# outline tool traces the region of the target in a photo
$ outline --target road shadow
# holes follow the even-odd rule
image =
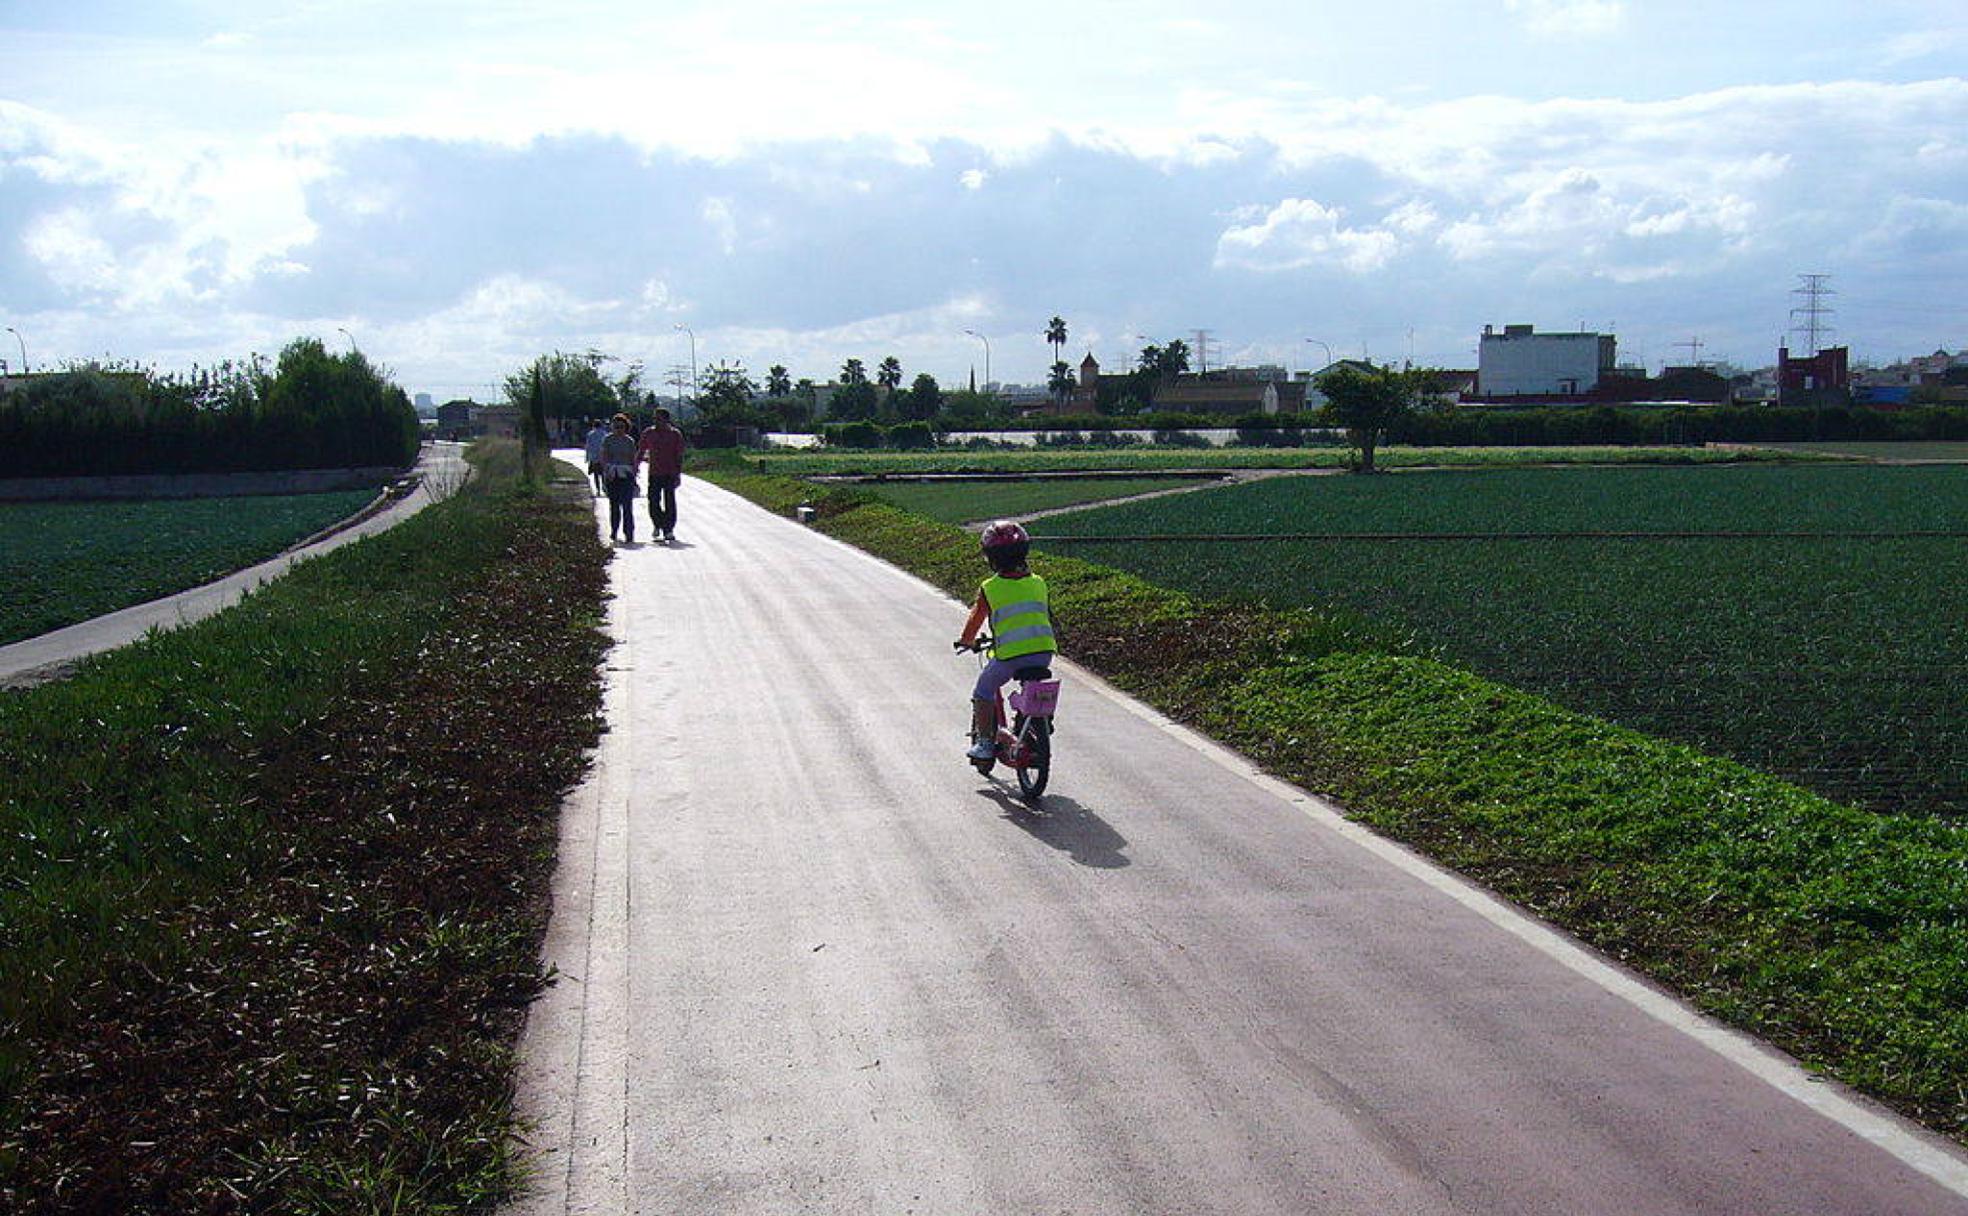
[[[994,783],[977,792],[997,804],[1004,819],[1046,845],[1067,854],[1074,862],[1091,868],[1118,869],[1132,864],[1123,852],[1128,842],[1121,834],[1092,810],[1072,799],[1055,794],[1046,794],[1035,808],[1006,787]]]

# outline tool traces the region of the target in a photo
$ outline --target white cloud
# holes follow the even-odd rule
[[[704,200],[700,213],[705,223],[711,227],[721,251],[728,255],[735,252],[737,246],[738,228],[730,198],[712,197]]]
[[[989,178],[989,173],[979,169],[969,169],[959,175],[959,180],[965,189],[972,191],[980,190]]]
[[[1505,0],[1506,10],[1518,15],[1532,33],[1550,37],[1602,36],[1618,31],[1625,19],[1624,0]]]
[[[1968,48],[1968,25],[1934,26],[1895,34],[1886,40],[1880,52],[1880,57],[1886,65],[1896,65],[1937,56],[1958,54],[1963,48]]]
[[[115,255],[108,243],[96,234],[90,217],[79,208],[69,208],[40,217],[29,226],[21,238],[26,250],[60,286],[81,295],[113,291],[117,282]]]
[[[1409,236],[1421,236],[1437,229],[1442,222],[1435,208],[1425,201],[1411,200],[1404,203],[1389,213],[1384,223],[1387,227]]]
[[[1260,222],[1229,227],[1218,240],[1215,265],[1265,271],[1281,271],[1325,265],[1337,265],[1358,275],[1382,268],[1400,248],[1399,238],[1384,230],[1347,229],[1341,226],[1342,212],[1310,199],[1287,198],[1267,212]]]

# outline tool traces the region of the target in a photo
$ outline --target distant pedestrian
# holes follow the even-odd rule
[[[584,437],[586,459],[593,483],[594,497],[601,497],[605,491],[602,476],[602,447],[610,432],[599,418],[592,420],[591,428]]]
[[[602,443],[601,460],[601,476],[609,502],[611,541],[619,539],[632,544],[635,530],[634,505],[638,490],[636,476],[638,455],[636,441],[630,432],[630,419],[624,414],[618,413],[611,419],[611,430]]]
[[[650,518],[658,540],[674,541],[677,515],[676,491],[680,486],[685,439],[683,433],[672,423],[670,410],[658,407],[654,412],[655,421],[645,429],[640,439],[638,458],[648,466]]]

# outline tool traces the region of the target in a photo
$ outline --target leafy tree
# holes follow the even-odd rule
[[[788,370],[784,365],[774,364],[769,369],[767,375],[767,396],[773,398],[784,398],[791,395],[793,386]]]
[[[1071,395],[1076,386],[1076,380],[1069,365],[1063,361],[1055,361],[1050,370],[1048,386],[1057,399],[1063,400]]]
[[[916,376],[908,393],[906,416],[913,420],[931,421],[942,411],[944,401],[943,394],[935,377],[924,371]]]
[[[700,378],[698,402],[702,419],[706,424],[722,426],[749,426],[757,424],[758,418],[752,405],[757,393],[756,385],[748,376],[742,364],[721,362],[707,369]]]
[[[1360,453],[1358,472],[1374,473],[1374,452],[1389,427],[1412,412],[1417,401],[1430,389],[1435,377],[1430,369],[1401,369],[1343,364],[1319,378],[1319,387],[1328,400],[1320,413],[1324,422],[1346,428],[1349,440]]]
[[[795,395],[786,395],[767,399],[760,408],[768,421],[778,429],[788,431],[802,430],[811,424],[813,417],[812,399]]]
[[[1160,387],[1175,380],[1180,375],[1188,371],[1190,364],[1190,353],[1186,343],[1178,339],[1170,342],[1165,346],[1150,343],[1142,349],[1123,395],[1151,407]]]
[[[604,380],[598,369],[599,359],[556,352],[538,358],[526,367],[505,378],[505,393],[509,403],[524,410],[530,403],[536,371],[544,398],[545,415],[550,418],[604,418],[622,409],[622,399],[615,386]]]
[[[863,375],[859,380],[845,381],[837,388],[830,401],[829,412],[832,417],[846,421],[859,421],[872,419],[878,409],[879,401],[876,387]]]
[[[1005,420],[1005,413],[994,395],[966,389],[943,394],[942,417],[952,428],[974,428],[995,426]]]
[[[643,382],[644,364],[639,360],[627,364],[622,374],[610,383],[622,410],[635,409],[643,404],[645,395]]]
[[[377,456],[390,455],[393,463],[405,443],[412,455],[420,428],[407,396],[361,353],[331,354],[318,338],[300,338],[290,343],[280,354],[264,400],[264,415],[276,430],[289,430],[297,440],[313,444],[316,467],[351,467],[382,462]]]

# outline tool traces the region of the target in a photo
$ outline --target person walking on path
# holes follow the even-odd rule
[[[610,432],[599,418],[592,420],[592,426],[584,438],[586,463],[593,483],[594,497],[602,497],[605,491],[602,475],[602,447]]]
[[[676,493],[681,481],[683,455],[686,445],[684,434],[672,423],[670,410],[658,407],[655,411],[655,422],[642,433],[638,453],[639,462],[647,461],[649,485],[649,512],[656,539],[673,541],[677,514]]]
[[[635,530],[634,505],[637,494],[636,474],[638,458],[637,440],[630,432],[630,419],[624,414],[618,413],[611,419],[611,431],[602,442],[601,475],[609,502],[611,541],[618,539],[633,544]]]

